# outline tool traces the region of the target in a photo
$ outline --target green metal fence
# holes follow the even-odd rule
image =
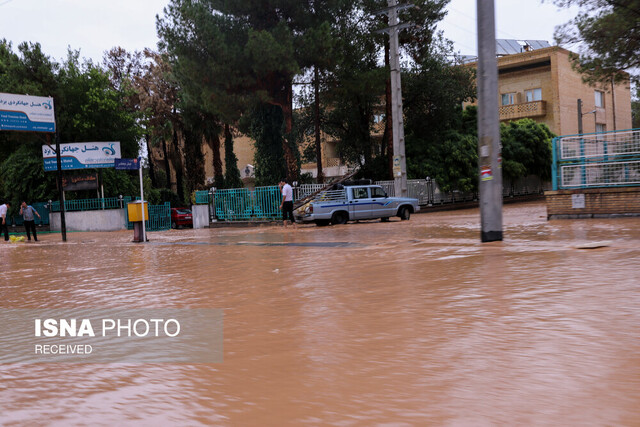
[[[145,231],[161,231],[170,229],[171,225],[171,208],[169,202],[166,202],[162,205],[148,205],[149,215],[149,219],[145,221]],[[129,230],[133,229],[133,223],[128,220],[128,209],[125,209],[125,213],[127,222],[127,227]]]
[[[278,186],[270,186],[268,187],[259,187],[255,189],[254,196],[256,217],[263,219],[269,219],[273,220],[282,218],[282,212],[280,209],[280,204],[282,200],[282,194]]]
[[[552,139],[552,176],[553,190],[615,187],[640,185],[640,129],[562,136]]]
[[[209,204],[210,202],[209,191],[204,190],[206,191],[195,191],[195,204]]]
[[[65,200],[65,211],[72,211],[95,210],[105,209],[124,208],[128,202],[132,201],[132,197],[127,196],[121,199],[116,197],[110,198],[87,199],[69,200]],[[51,202],[51,212],[60,212],[60,201]]]
[[[252,191],[243,188],[237,189],[217,190],[214,194],[214,199],[215,213],[218,220],[231,221],[264,220],[272,220],[281,218],[282,215],[279,207],[282,197],[279,187],[275,186],[259,187]]]

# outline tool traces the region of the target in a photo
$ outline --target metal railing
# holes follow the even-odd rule
[[[499,108],[499,116],[500,120],[511,120],[530,117],[542,116],[546,115],[546,101],[540,100],[539,101],[535,101],[516,104],[512,104],[501,106]]]
[[[602,187],[635,186],[640,184],[640,129],[617,131],[555,137],[552,142],[553,161],[552,166],[552,181],[554,190]]]
[[[439,187],[436,181],[432,179],[417,179],[413,180],[407,180],[407,185],[408,197],[414,198],[418,199],[420,205],[425,206],[475,201],[478,200],[478,194],[474,192],[463,192],[459,191],[443,192]],[[542,194],[545,189],[545,184],[538,177],[534,175],[522,178],[514,182],[507,180],[503,181],[503,197],[509,197]],[[374,184],[381,186],[389,196],[395,196],[394,181],[379,181]]]
[[[166,202],[161,205],[148,205],[149,219],[145,221],[145,229],[150,232],[167,230],[171,228],[171,208],[169,202]],[[128,209],[124,209],[127,223],[127,227],[129,230],[133,229],[133,223],[129,221],[128,214]]]
[[[279,187],[275,186],[258,187],[253,191],[245,188],[235,189],[216,190],[213,192],[211,209],[218,220],[227,221],[272,220],[280,219],[282,215],[279,207],[282,197]],[[407,180],[408,196],[419,200],[421,206],[473,201],[478,199],[477,193],[465,193],[456,191],[446,193],[441,191],[435,181],[431,179]],[[544,185],[538,177],[531,176],[519,180],[514,183],[505,182],[503,193],[504,197],[538,194],[542,194]],[[305,184],[294,188],[294,200],[301,200],[323,188],[326,184]],[[315,200],[342,200],[345,196],[344,190],[329,190],[318,194]],[[390,197],[395,195],[393,181],[379,181],[374,184],[381,186]]]
[[[293,188],[294,200],[299,200],[303,199],[320,190],[326,186],[326,184],[303,184]]]
[[[65,200],[65,207],[66,211],[98,210],[107,209],[124,209],[128,229],[133,229],[133,223],[129,222],[128,215],[127,203],[135,199],[127,195],[126,197],[120,198],[89,199]],[[169,201],[161,205],[148,205],[150,219],[145,221],[145,226],[147,231],[158,231],[171,229],[171,221],[170,214],[171,210]],[[60,212],[60,206],[59,202],[51,202],[51,212]],[[139,199],[136,196],[135,200]]]
[[[240,189],[232,189],[218,190],[214,192],[214,210],[218,220],[233,221],[260,220],[269,220],[278,219],[282,217],[280,205],[282,199],[281,192],[278,186],[269,186],[267,187],[258,187],[253,191],[244,188]]]
[[[346,200],[346,190],[332,190],[324,191],[315,196],[313,200],[314,202],[329,201],[342,201]]]
[[[65,211],[101,210],[102,209],[113,209],[124,208],[128,202],[132,201],[132,197],[127,196],[121,199],[116,197],[110,198],[88,199],[65,200]],[[60,201],[55,201],[51,203],[51,212],[60,212]]]
[[[195,204],[209,204],[210,202],[209,193],[208,189],[203,191],[195,191]]]

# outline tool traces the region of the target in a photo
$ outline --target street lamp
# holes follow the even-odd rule
[[[584,113],[582,113],[582,100],[578,98],[577,102],[578,112],[578,134],[583,134],[583,129],[582,116],[590,114],[594,114],[594,133],[596,130],[596,125],[597,121],[596,114],[597,110],[595,109],[591,111]]]

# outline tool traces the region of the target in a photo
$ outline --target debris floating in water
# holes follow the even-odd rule
[[[588,242],[576,246],[576,249],[595,249],[600,248],[607,247],[611,246],[611,241],[600,241],[598,242]]]

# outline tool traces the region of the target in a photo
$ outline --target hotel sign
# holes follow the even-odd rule
[[[43,97],[0,93],[0,130],[26,131],[45,132],[55,132],[55,120],[53,98],[49,97]]]
[[[120,142],[88,142],[84,143],[70,143],[60,144],[62,170],[82,169],[91,168],[113,168],[116,159],[121,157]],[[43,145],[42,148],[45,171],[53,171],[57,170],[56,154],[55,149],[47,145]]]

